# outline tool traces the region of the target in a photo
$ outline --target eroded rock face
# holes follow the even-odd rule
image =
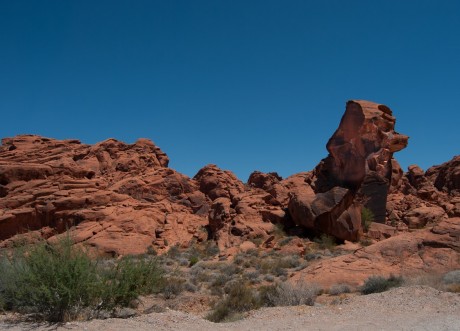
[[[185,247],[193,241],[216,240],[222,250],[235,246],[251,238],[267,239],[273,229],[273,223],[281,223],[285,217],[285,212],[276,198],[260,188],[244,184],[232,173],[211,165],[202,168],[193,179],[168,168],[168,156],[149,140],[141,139],[134,144],[126,144],[112,139],[93,145],[85,145],[76,140],[61,141],[32,135],[3,139],[0,149],[0,238],[2,246],[7,246],[17,234],[38,230],[40,235],[47,238],[55,236],[71,227],[76,242],[93,248],[96,254],[115,256],[126,254],[140,254],[152,249],[162,252],[177,244]],[[288,193],[283,191],[282,197]]]
[[[431,229],[425,229],[417,232],[401,234],[379,242],[373,245],[355,251],[349,254],[314,263],[306,268],[296,277],[328,287],[335,284],[344,283],[360,286],[370,276],[377,275],[388,276],[392,275],[415,276],[439,274],[460,268],[460,240],[460,218],[451,218],[442,221]]]
[[[200,191],[207,195],[212,200],[222,197],[231,199],[238,194],[244,192],[244,185],[232,172],[219,169],[216,165],[208,165],[199,170],[199,172],[193,177],[199,184]]]
[[[453,159],[439,166],[434,166],[427,170],[426,175],[428,177],[432,180],[434,179],[433,183],[436,188],[441,191],[446,192],[453,195],[460,196],[460,155],[453,158]]]
[[[306,185],[310,185],[313,193],[307,194],[291,194],[291,199],[289,203],[289,213],[296,224],[334,236],[338,239],[356,241],[360,236],[361,219],[360,204],[365,206],[371,210],[374,216],[374,221],[382,223],[386,222],[387,204],[387,196],[389,191],[397,191],[402,184],[403,178],[403,173],[397,162],[392,157],[394,153],[406,147],[409,138],[394,131],[395,119],[387,106],[360,100],[348,102],[339,127],[327,143],[328,156],[320,162],[313,172],[313,176],[305,180]],[[313,205],[328,201],[320,211],[312,212]],[[328,197],[338,197],[337,192],[345,192],[342,200]]]
[[[111,255],[145,253],[149,247],[159,250],[167,249],[166,242],[170,245],[187,243],[194,238],[198,240],[207,240],[206,231],[202,231],[208,224],[209,199],[200,191],[197,182],[167,167],[169,161],[167,155],[149,140],[141,139],[132,145],[110,139],[92,146],[83,144],[76,140],[63,141],[30,135],[3,139],[0,148],[0,240],[4,240],[1,245],[8,245],[8,239],[19,233],[37,230],[46,237],[52,237],[72,227],[77,242],[91,246],[98,254]]]
[[[386,199],[392,178],[394,164],[392,160],[393,153],[405,148],[408,142],[408,137],[397,133],[394,129],[396,120],[392,115],[392,111],[386,106],[371,102],[359,100],[354,100],[347,103],[346,110],[338,128],[326,145],[330,155],[318,165],[315,170],[316,179],[314,186],[316,192],[325,192],[336,186],[344,187],[362,195],[366,207],[372,210],[376,221],[384,223],[386,214]]]

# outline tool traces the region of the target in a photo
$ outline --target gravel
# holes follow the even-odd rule
[[[0,329],[13,331],[22,330],[92,330],[96,331],[107,330],[185,330],[189,331],[236,330],[375,330],[460,330],[460,294],[456,293],[442,292],[426,286],[410,286],[406,287],[395,288],[383,293],[353,296],[344,300],[339,304],[307,306],[264,308],[256,311],[249,312],[245,318],[235,322],[219,324],[213,323],[191,314],[170,310],[160,313],[153,313],[126,319],[95,320],[83,322],[71,322],[60,325],[42,325],[22,323],[9,323],[6,315],[0,316]]]

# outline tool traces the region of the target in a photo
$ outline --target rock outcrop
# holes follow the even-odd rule
[[[406,147],[409,138],[394,131],[395,120],[390,109],[386,106],[366,101],[349,101],[339,126],[326,145],[329,155],[315,169],[313,175],[306,184],[310,184],[315,194],[298,194],[294,192],[289,203],[289,211],[296,224],[331,235],[339,239],[356,241],[359,237],[361,229],[361,220],[360,203],[371,210],[374,216],[374,221],[384,223],[386,219],[386,205],[388,192],[400,182],[402,176],[402,172],[398,164],[392,157],[394,153]]]
[[[206,230],[208,211],[208,198],[200,191],[197,183],[167,167],[169,159],[160,149],[149,140],[141,139],[131,145],[110,139],[92,146],[83,144],[76,140],[66,140],[62,141],[30,135],[2,139],[0,150],[0,229],[0,240],[4,240],[1,245],[8,245],[7,239],[21,233],[38,230],[46,237],[51,237],[73,227],[76,241],[93,248],[97,254],[112,255],[146,252],[150,247],[161,251],[170,245],[187,243],[192,240],[207,240]]]
[[[379,242],[373,245],[359,249],[352,253],[317,262],[307,267],[296,277],[328,287],[340,283],[352,284],[357,286],[362,285],[367,278],[374,275],[388,276],[393,275],[400,275],[412,277],[441,273],[460,268],[460,218],[452,218],[441,222],[431,229],[426,229],[413,233],[405,233]]]
[[[142,138],[130,145],[111,138],[95,145],[83,144],[77,140],[57,140],[31,135],[24,135],[3,139],[0,148],[0,248],[9,246],[23,234],[35,235],[52,240],[70,228],[76,244],[87,246],[94,254],[112,256],[150,252],[164,252],[176,245],[187,247],[195,242],[216,241],[223,255],[231,255],[239,250],[279,248],[302,254],[312,242],[302,237],[328,234],[340,240],[358,241],[362,235],[361,222],[361,209],[363,205],[372,210],[376,221],[370,226],[366,236],[378,242],[364,248],[358,248],[352,253],[313,263],[303,271],[303,277],[319,283],[347,282],[359,284],[369,275],[437,271],[459,268],[460,243],[460,156],[425,171],[413,164],[405,174],[392,154],[406,146],[408,138],[394,131],[395,120],[388,107],[364,101],[350,101],[338,128],[327,144],[328,155],[313,171],[299,173],[283,179],[276,173],[253,172],[246,185],[231,172],[212,165],[204,166],[192,179],[168,167],[169,160],[166,154],[151,141]],[[276,224],[280,224],[294,237],[284,249],[275,245]]]

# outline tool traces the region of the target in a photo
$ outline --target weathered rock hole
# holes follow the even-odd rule
[[[75,155],[71,158],[75,161],[78,161],[82,159],[88,155],[86,154],[78,154],[76,155]]]
[[[8,195],[8,189],[2,185],[0,185],[0,198],[2,198]]]
[[[231,234],[237,236],[241,236],[243,235],[243,231],[242,233],[241,229],[234,227],[231,230]]]
[[[9,181],[6,177],[0,176],[0,185],[1,185],[5,186],[9,184]]]

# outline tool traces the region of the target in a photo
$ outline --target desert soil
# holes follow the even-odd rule
[[[429,287],[421,286],[412,286],[393,289],[387,292],[362,296],[354,296],[346,299],[339,303],[326,305],[286,307],[266,308],[250,312],[243,319],[233,322],[216,324],[192,314],[171,310],[161,313],[153,313],[127,319],[118,319],[94,320],[82,322],[71,322],[60,325],[53,325],[22,323],[11,323],[6,315],[0,316],[0,329],[13,331],[20,330],[92,330],[96,331],[111,330],[197,330],[201,331],[212,330],[387,330],[460,330],[460,294],[456,293],[442,292]]]

